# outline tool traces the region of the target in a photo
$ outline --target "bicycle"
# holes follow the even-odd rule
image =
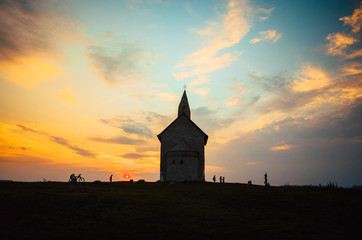
[[[77,176],[76,176],[73,174],[72,174],[69,179],[69,182],[85,182],[85,178],[80,175],[82,174],[80,174]]]

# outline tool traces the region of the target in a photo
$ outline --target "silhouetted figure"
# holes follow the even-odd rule
[[[69,182],[76,182],[77,179],[74,173],[70,175]]]
[[[110,182],[112,182],[113,175],[111,175],[110,178]]]
[[[225,177],[222,177],[222,183],[225,183]]]
[[[212,177],[214,184],[216,181],[216,176],[214,174],[213,179]]]
[[[222,183],[222,176],[220,176],[220,183]]]
[[[269,184],[267,178],[267,173],[265,173],[264,178],[264,182],[265,186],[268,186]]]

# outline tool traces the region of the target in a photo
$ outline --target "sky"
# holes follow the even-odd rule
[[[325,185],[330,182],[343,186],[362,185],[362,28],[362,3],[354,0],[336,1],[229,0],[148,0],[98,1],[80,0],[42,1],[0,0],[0,179],[19,181],[67,181],[72,173],[83,175],[87,181],[107,181],[112,173],[114,181],[123,181],[125,173],[135,180],[158,181],[160,176],[160,143],[156,137],[177,117],[177,109],[185,86],[191,110],[191,118],[209,137],[205,150],[206,180],[210,182],[213,176],[225,176],[226,182],[263,184],[265,171],[271,185]]]

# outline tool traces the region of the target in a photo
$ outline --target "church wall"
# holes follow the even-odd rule
[[[181,182],[186,181],[198,181],[199,159],[194,157],[168,157],[166,161],[167,161],[167,181]]]
[[[162,134],[161,147],[161,181],[168,181],[168,175],[166,159],[166,153],[179,143],[183,139],[191,145],[199,154],[198,165],[199,163],[198,172],[198,177],[197,181],[202,181],[204,173],[204,136],[189,120],[186,116],[180,116],[173,125],[168,128],[167,131]]]

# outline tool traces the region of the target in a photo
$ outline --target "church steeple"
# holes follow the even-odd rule
[[[189,118],[191,118],[191,114],[188,101],[186,93],[186,90],[184,90],[183,95],[180,102],[178,110],[178,116],[182,115],[183,113]]]

